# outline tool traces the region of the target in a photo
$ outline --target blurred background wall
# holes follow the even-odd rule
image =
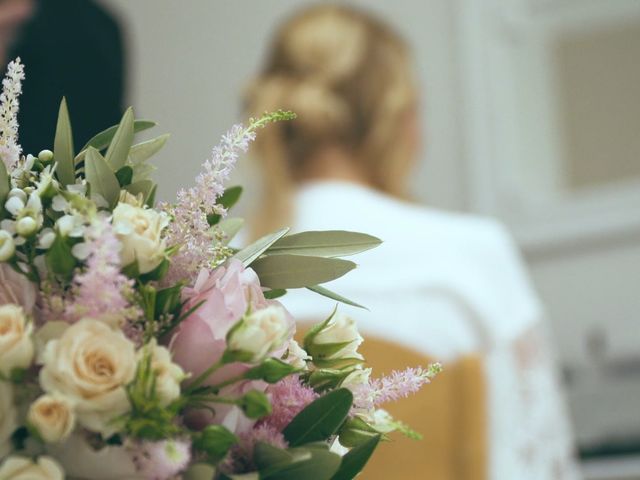
[[[351,2],[375,10],[403,33],[414,47],[419,79],[422,85],[425,152],[414,181],[415,199],[435,207],[493,215],[508,223],[522,247],[537,288],[548,310],[555,342],[568,383],[571,408],[578,439],[585,454],[640,450],[640,417],[636,412],[640,393],[640,75],[640,2],[633,0],[374,0]],[[104,5],[120,17],[127,31],[129,72],[128,95],[139,116],[155,119],[173,136],[158,161],[166,175],[159,179],[162,198],[171,198],[178,187],[189,183],[221,133],[239,117],[239,100],[248,78],[258,69],[270,34],[279,20],[309,2],[299,0],[239,1],[103,0]],[[254,184],[251,166],[246,162],[239,166],[236,181]],[[621,478],[593,469],[591,478]]]

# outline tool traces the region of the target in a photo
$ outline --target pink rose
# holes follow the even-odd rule
[[[11,304],[15,304],[21,306],[27,314],[32,314],[36,303],[37,293],[36,289],[33,283],[28,280],[24,275],[18,273],[5,263],[0,263],[0,305]]]
[[[174,361],[195,378],[220,359],[226,348],[226,336],[230,328],[242,318],[250,305],[253,310],[259,310],[278,302],[265,299],[257,275],[252,269],[244,267],[240,261],[232,259],[224,265],[211,272],[204,270],[200,273],[193,287],[184,289],[183,296],[185,302],[184,311],[188,310],[203,302],[194,313],[184,320],[170,341],[170,346]],[[239,362],[221,367],[202,384],[207,385],[214,385],[238,375],[249,367]],[[216,406],[216,419],[204,412],[194,413],[193,417],[198,417],[197,423],[223,423],[236,413],[232,409]],[[246,382],[228,387],[224,390],[225,395],[239,395],[253,388],[264,390],[266,386],[263,382]],[[282,345],[282,348],[273,353],[276,356],[283,354],[287,347],[289,338]],[[294,332],[294,323],[292,317],[287,314],[291,327],[291,337]],[[242,425],[245,422],[233,420],[233,424]],[[205,422],[203,416],[209,416]]]

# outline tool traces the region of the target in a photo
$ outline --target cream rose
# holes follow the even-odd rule
[[[295,368],[301,370],[306,369],[307,365],[306,361],[310,359],[310,357],[306,351],[301,347],[295,339],[290,339],[288,346],[288,350],[286,356],[285,361]]]
[[[350,358],[363,359],[362,355],[357,352],[358,348],[363,341],[362,337],[358,331],[356,322],[351,318],[341,313],[336,313],[326,327],[321,330],[315,337],[313,343],[319,346],[330,344],[344,344],[344,346],[332,354],[325,357],[328,360]],[[313,351],[309,352],[313,355]]]
[[[13,392],[10,384],[6,382],[0,381],[0,458],[2,458],[9,453],[11,445],[10,443],[10,439],[17,426],[17,413],[15,407],[13,396]]]
[[[131,205],[127,203],[119,203],[113,212],[113,225],[116,233],[122,244],[122,249],[120,253],[122,264],[126,266],[137,260],[140,273],[148,273],[157,267],[165,257],[166,244],[162,236],[162,232],[169,223],[166,214],[155,210]]]
[[[5,262],[12,258],[15,252],[15,244],[12,235],[8,232],[4,230],[0,230],[0,262]]]
[[[264,358],[271,352],[283,346],[291,334],[286,312],[282,306],[272,305],[256,311],[245,317],[230,331],[228,341],[228,348],[233,351],[249,352],[253,355],[252,361],[257,362]]]
[[[27,417],[27,420],[31,426],[37,430],[40,436],[45,442],[50,443],[60,442],[68,437],[74,428],[75,424],[75,415],[72,402],[66,397],[59,394],[55,393],[41,396],[30,406]]]
[[[14,368],[28,368],[31,364],[34,354],[34,347],[31,335],[33,328],[32,323],[27,320],[23,308],[17,305],[10,304],[0,306],[0,372],[5,375],[9,375]]]
[[[64,472],[58,463],[50,457],[42,456],[35,462],[28,458],[17,456],[11,456],[6,459],[0,467],[0,480],[64,480]]]
[[[116,429],[112,423],[113,419],[128,411],[129,407],[125,386],[133,380],[136,371],[137,361],[134,344],[126,338],[121,331],[114,330],[102,322],[92,319],[83,319],[67,329],[60,338],[48,342],[42,355],[43,367],[40,373],[40,384],[47,393],[59,393],[74,401],[78,422],[90,430],[100,432],[106,435],[113,433]]]
[[[167,405],[179,397],[181,392],[180,385],[187,375],[180,366],[172,362],[170,353],[168,349],[162,346],[158,346],[155,339],[146,347],[150,349],[151,359],[151,367],[156,376],[156,391],[163,404]],[[139,355],[143,355],[150,350],[142,349]]]

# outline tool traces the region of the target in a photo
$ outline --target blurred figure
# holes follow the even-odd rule
[[[120,28],[114,19],[100,6],[92,0],[0,0],[0,55],[5,66],[11,60],[19,56],[25,65],[26,78],[24,82],[19,114],[20,134],[19,141],[25,153],[37,154],[41,149],[52,148],[59,105],[62,97],[66,96],[72,121],[75,147],[80,149],[90,137],[102,130],[119,122],[121,116],[124,93],[124,54]]]
[[[288,20],[276,34],[266,65],[249,90],[245,105],[250,114],[281,108],[296,111],[299,119],[270,127],[260,134],[255,148],[265,177],[261,211],[270,211],[253,222],[256,236],[289,224],[295,230],[345,229],[370,233],[384,239],[384,245],[357,258],[362,267],[328,286],[333,290],[368,307],[371,312],[339,306],[356,318],[371,348],[365,355],[372,365],[400,368],[414,362],[435,359],[445,362],[445,373],[424,390],[409,413],[389,408],[393,413],[425,434],[425,442],[396,441],[383,445],[363,476],[368,479],[437,479],[548,480],[576,478],[571,439],[552,360],[547,346],[542,310],[523,269],[521,259],[505,229],[493,220],[437,211],[406,203],[406,183],[419,152],[418,100],[408,47],[387,25],[364,12],[344,6],[326,5],[308,9]],[[320,307],[330,312],[333,302],[306,292],[290,292],[283,301],[296,317],[311,320]]]

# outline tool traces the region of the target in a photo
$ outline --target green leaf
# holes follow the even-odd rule
[[[315,285],[313,286],[309,286],[306,288],[316,293],[336,301],[349,305],[367,310],[367,308],[334,292],[326,288],[319,285]]]
[[[216,227],[223,233],[224,237],[223,242],[226,246],[240,231],[243,227],[245,222],[244,219],[235,217],[237,218],[227,218],[221,221]]]
[[[134,122],[133,110],[130,106],[125,112],[116,130],[107,150],[105,157],[107,164],[111,166],[112,170],[116,171],[125,165],[131,147],[133,142],[134,132],[133,122]]]
[[[156,195],[157,191],[157,184],[154,183],[145,201],[145,205],[151,208],[153,208],[155,204]]]
[[[129,158],[132,163],[135,164],[141,163],[147,160],[163,148],[170,136],[170,134],[164,134],[149,140],[132,146],[129,152]]]
[[[54,160],[57,166],[56,170],[59,181],[64,185],[75,184],[75,171],[74,154],[72,130],[66,99],[63,98],[60,105],[54,142]]]
[[[240,399],[239,406],[247,417],[251,419],[258,419],[266,416],[271,413],[271,404],[266,394],[257,390],[250,390]]]
[[[335,434],[347,417],[353,403],[353,395],[348,389],[340,388],[329,393],[317,399],[302,410],[289,424],[283,431],[285,438],[289,444],[294,447],[317,441],[323,441]]]
[[[117,203],[120,193],[120,185],[116,176],[113,172],[100,152],[91,146],[87,151],[85,162],[85,172],[86,178],[91,186],[92,195],[97,194],[101,195],[109,204],[112,208]]]
[[[10,181],[8,173],[4,162],[0,160],[0,212],[3,208],[7,197],[10,190]]]
[[[133,171],[132,167],[128,166],[124,166],[116,172],[116,176],[119,183],[121,187],[127,186],[127,185],[131,184],[133,176]]]
[[[177,310],[181,303],[181,297],[182,285],[178,284],[171,287],[160,290],[156,293],[156,302],[155,309],[158,315],[163,315],[171,313]]]
[[[367,441],[349,451],[347,454],[342,457],[342,461],[338,471],[336,473],[330,480],[351,480],[360,473],[370,458],[380,442],[381,436],[377,434]]]
[[[254,457],[253,459],[255,464],[259,470],[276,469],[287,465],[293,462],[295,458],[293,455],[286,450],[276,447],[264,442],[258,442],[256,444],[254,450]]]
[[[340,259],[294,255],[275,255],[263,257],[253,262],[252,267],[258,275],[262,286],[275,289],[299,288],[313,286],[339,278],[355,268],[356,264],[350,261]]]
[[[64,237],[56,234],[56,238],[46,254],[45,259],[48,269],[55,274],[66,278],[70,277],[76,265],[76,261],[72,253],[71,247]]]
[[[217,204],[223,207],[228,210],[234,206],[239,200],[243,190],[242,186],[234,186],[226,189],[222,195],[217,199]],[[214,213],[207,215],[208,224],[212,226],[217,224],[221,219],[221,215]]]
[[[183,475],[184,480],[211,480],[215,478],[216,472],[216,468],[208,464],[202,463],[191,465],[188,469]],[[258,480],[257,476],[255,480]]]
[[[135,196],[142,194],[145,203],[150,197],[153,192],[155,184],[150,180],[142,180],[126,186],[125,189],[130,193]]]
[[[279,298],[285,295],[286,295],[287,291],[286,289],[272,289],[264,292],[264,297],[267,299],[271,300]]]
[[[298,448],[289,450],[297,459],[287,465],[278,468],[270,469],[265,472],[261,472],[261,479],[266,480],[330,480],[340,467],[342,457],[323,448],[310,448]]]
[[[269,255],[284,254],[289,254],[328,257],[337,257],[353,255],[376,247],[382,243],[381,240],[373,236],[361,233],[344,231],[309,231],[283,237],[272,245],[265,254]]]
[[[98,150],[102,150],[108,147],[115,135],[119,125],[114,125],[91,138],[83,148],[81,152],[86,150],[90,147],[96,148]],[[147,120],[134,120],[133,126],[134,134],[148,129],[154,127],[157,123]]]
[[[235,435],[222,425],[210,425],[199,433],[194,435],[192,444],[195,449],[206,453],[209,461],[216,463],[224,457],[232,446],[238,442],[238,439]]]
[[[257,380],[263,380],[268,383],[272,384],[277,382],[296,371],[296,368],[287,363],[277,359],[278,358],[268,358],[258,365],[248,370],[244,375],[246,379]]]
[[[369,424],[362,418],[356,415],[346,420],[339,432],[339,440],[341,445],[348,448],[357,447],[369,441],[373,437],[380,436],[381,432],[377,430]]]
[[[249,246],[236,253],[233,257],[241,261],[246,268],[248,266],[267,250],[270,246],[286,234],[289,230],[289,228],[283,228],[277,232],[264,236]]]

